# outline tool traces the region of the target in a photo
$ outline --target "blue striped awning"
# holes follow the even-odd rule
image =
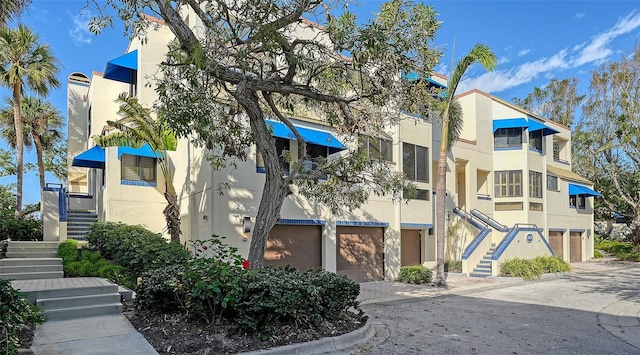
[[[118,146],[118,158],[120,159],[123,154],[138,156],[153,158],[164,158],[164,154],[160,152],[155,152],[148,144],[144,144],[142,147],[136,148],[125,146]]]
[[[529,122],[524,118],[510,118],[506,119],[493,119],[493,132],[499,129],[506,128],[523,128],[525,129],[529,127]]]
[[[138,65],[138,51],[134,50],[121,56],[107,62],[103,78],[131,84],[134,82]]]
[[[330,155],[336,152],[347,149],[341,142],[330,133],[302,127],[295,126],[301,136],[307,141],[305,142],[328,147]],[[296,138],[292,131],[283,123],[269,120],[266,120],[267,127],[272,130],[272,135],[276,137],[288,139],[292,140],[296,140]]]
[[[569,183],[568,185],[569,187],[569,195],[578,195],[597,196],[602,196],[601,194],[597,192],[586,186]]]
[[[535,131],[542,130],[542,134],[545,136],[559,133],[559,131],[554,129],[534,120],[529,120],[529,129],[528,127],[529,132],[533,132]]]

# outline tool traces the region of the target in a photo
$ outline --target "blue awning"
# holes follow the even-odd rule
[[[595,191],[588,187],[580,185],[570,183],[568,184],[569,188],[569,195],[578,195],[597,196],[602,196],[601,194]]]
[[[103,78],[131,84],[134,82],[138,65],[138,51],[135,50],[107,62]]]
[[[105,149],[99,146],[95,146],[81,153],[74,158],[72,162],[72,166],[78,167],[95,168],[99,168],[104,169],[105,157]]]
[[[138,156],[154,158],[162,158],[164,157],[163,153],[159,152],[156,153],[148,144],[144,144],[142,147],[136,148],[125,146],[118,146],[118,158],[120,159],[123,154]]]
[[[523,128],[525,129],[529,127],[529,122],[524,118],[511,118],[507,119],[493,119],[493,132],[499,129],[506,128]]]
[[[329,155],[339,151],[347,149],[341,142],[330,133],[302,127],[296,126],[299,133],[305,140],[308,143],[329,147]],[[292,131],[283,123],[269,120],[266,120],[267,127],[273,131],[272,135],[276,137],[288,139],[292,140],[296,140],[296,138]]]
[[[559,133],[559,131],[554,129],[534,120],[529,120],[529,132],[538,131],[538,130],[542,130],[542,134],[545,136]]]

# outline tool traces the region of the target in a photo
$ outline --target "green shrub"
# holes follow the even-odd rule
[[[10,238],[15,241],[43,241],[42,226],[42,220],[26,217],[21,217],[5,216],[0,219],[0,239]]]
[[[538,264],[534,264],[531,260],[527,260],[518,257],[504,261],[500,266],[500,270],[502,275],[515,277],[520,277],[526,280],[536,280],[542,274],[542,270]]]
[[[324,321],[333,321],[345,316],[346,312],[351,308],[358,312],[362,320],[366,319],[359,309],[359,304],[356,300],[360,289],[358,284],[344,276],[339,275],[321,270],[309,270],[304,273],[300,273],[294,268],[266,267],[262,269],[243,273],[241,293],[238,300],[234,304],[229,316],[235,324],[236,330],[242,332],[258,332],[264,339],[285,325],[290,325],[298,327],[309,327],[319,324]]]
[[[135,275],[142,275],[145,271],[154,270],[169,265],[182,264],[190,259],[190,253],[177,243],[170,243],[160,235],[152,232],[140,226],[135,226],[111,222],[94,224],[86,237],[92,249],[99,251],[103,257],[129,269]]]
[[[17,353],[17,349],[20,347],[18,334],[19,336],[20,331],[28,327],[33,323],[37,324],[42,323],[44,319],[39,310],[26,299],[23,294],[12,288],[9,280],[0,279],[0,326],[7,330],[7,339],[0,339],[0,343],[3,347],[7,347],[8,353]],[[4,343],[8,340],[8,344]]]
[[[594,258],[602,258],[604,256],[600,250],[594,250]]]
[[[558,256],[539,256],[532,259],[533,263],[538,265],[540,269],[542,274],[547,273],[569,272],[571,269],[571,265]]]
[[[142,283],[136,289],[136,296],[134,303],[136,311],[165,312],[186,312],[186,306],[184,301],[189,290],[182,281],[184,277],[186,265],[172,265],[142,274]]]
[[[431,282],[432,278],[432,271],[424,266],[420,265],[414,266],[402,266],[400,269],[400,273],[398,279],[399,283],[400,282],[415,284],[422,284]]]
[[[67,240],[59,244],[57,252],[57,257],[62,258],[63,260],[63,266],[67,264],[72,262],[77,261],[78,254],[77,247],[79,243],[75,240],[71,239],[67,239]],[[65,272],[66,274],[66,269]]]
[[[621,252],[615,255],[618,260],[626,261],[639,262],[640,260],[640,250],[635,251],[631,250],[627,252]]]

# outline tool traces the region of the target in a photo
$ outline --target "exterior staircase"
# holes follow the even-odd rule
[[[56,257],[59,242],[25,241],[9,241],[7,247],[6,258],[0,260],[0,278],[15,280],[27,280],[40,279],[63,278],[63,274],[62,259]]]
[[[475,277],[485,278],[492,275],[492,264],[491,260],[496,248],[496,244],[492,243],[490,248],[473,270],[468,276]]]
[[[95,211],[87,210],[69,210],[67,217],[67,238],[82,241],[86,240],[85,237],[93,223],[98,221],[97,214]]]

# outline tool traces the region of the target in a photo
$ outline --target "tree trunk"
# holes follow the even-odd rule
[[[445,236],[446,230],[445,226],[446,204],[446,176],[449,130],[449,114],[448,116],[449,105],[447,105],[444,110],[442,123],[441,140],[438,164],[438,173],[436,189],[436,256],[437,262],[436,277],[434,282],[437,286],[446,287],[447,283],[445,279],[444,270],[444,249],[446,240]]]
[[[13,93],[12,100],[14,111],[14,124],[16,136],[16,171],[17,179],[16,200],[15,215],[20,217],[22,210],[22,200],[24,165],[23,161],[24,141],[23,124],[21,116],[20,104],[21,88],[21,84],[20,80],[18,80],[13,86]]]
[[[181,223],[180,214],[180,210],[175,190],[166,188],[164,195],[166,200],[168,204],[163,211],[167,225],[167,228],[170,235],[171,242],[180,243],[181,228],[180,230]]]
[[[634,252],[638,250],[640,246],[640,213],[636,212],[636,214],[630,228],[632,231],[630,238],[631,244],[632,242],[633,250]]]
[[[262,155],[265,166],[265,182],[259,207],[252,233],[248,260],[252,269],[262,268],[268,235],[271,229],[278,220],[281,208],[288,191],[287,187],[283,185],[283,175],[274,141],[264,119],[264,114],[260,106],[258,97],[256,93],[247,89],[244,83],[240,83],[234,96],[247,112],[256,143],[257,151]]]
[[[44,189],[45,185],[45,172],[43,158],[43,148],[41,140],[39,134],[33,134],[33,139],[36,150],[38,170],[39,174],[40,190],[40,195]]]

